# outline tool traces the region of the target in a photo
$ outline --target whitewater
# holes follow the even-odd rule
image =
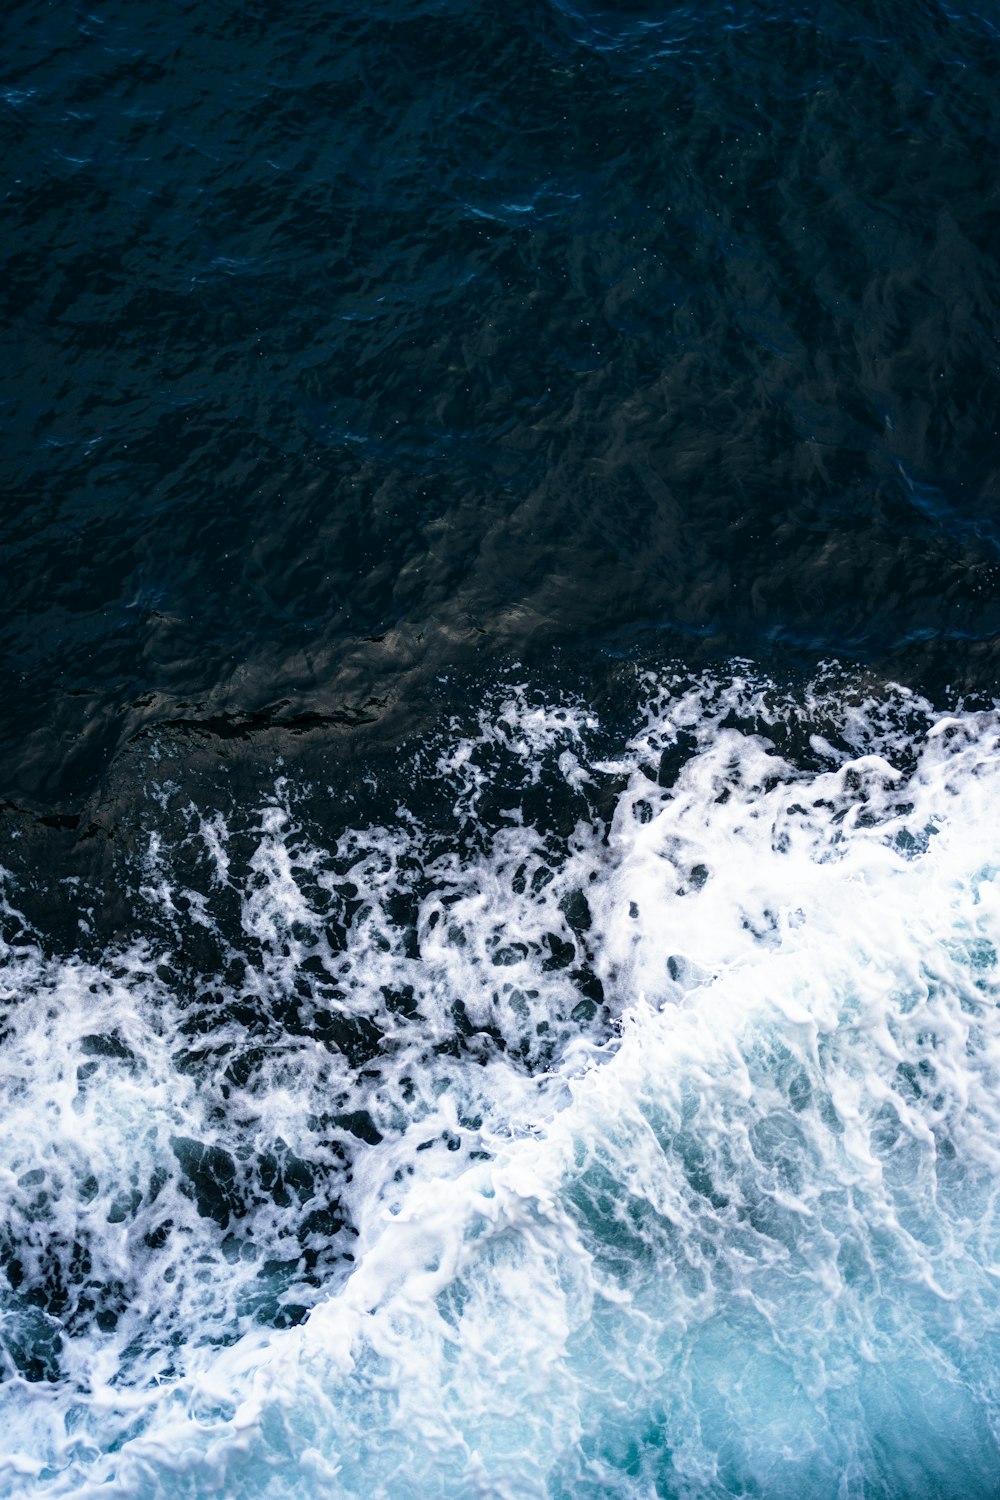
[[[749,1496],[984,1500],[1000,1492],[1000,886],[1000,718],[831,667],[806,684],[777,684],[739,662],[723,673],[634,672],[630,726],[609,726],[583,695],[553,697],[512,674],[410,748],[407,776],[436,799],[433,818],[390,796],[374,821],[329,784],[331,838],[321,839],[294,771],[281,766],[256,806],[201,806],[151,758],[146,834],[128,869],[144,924],[96,960],[83,941],[93,916],[79,888],[80,952],[57,952],[24,916],[15,878],[3,884],[0,1254],[3,1278],[0,1493],[9,1496],[492,1497],[496,1500]]]

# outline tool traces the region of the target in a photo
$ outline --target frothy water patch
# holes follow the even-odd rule
[[[323,844],[301,812],[300,788],[280,777],[267,804],[243,814],[195,807],[171,787],[132,875],[145,936],[99,962],[50,958],[9,895],[4,956],[3,1197],[5,1485],[8,1493],[311,1496],[995,1496],[1000,1485],[998,1162],[1000,1114],[997,852],[1000,732],[995,714],[944,716],[899,688],[868,692],[834,675],[794,694],[747,674],[734,680],[644,679],[637,732],[612,746],[590,711],[511,688],[412,753],[413,783],[437,787],[447,815],[421,820],[403,803]]]

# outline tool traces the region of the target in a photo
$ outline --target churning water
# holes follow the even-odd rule
[[[9,0],[0,51],[0,1011],[0,1496],[369,1500],[995,1500],[1000,1493],[1000,887],[1000,13],[995,0],[294,0]]]
[[[905,689],[868,693],[833,672],[795,695],[744,671],[726,679],[640,678],[633,734],[613,747],[581,701],[549,702],[515,683],[420,745],[405,773],[437,788],[451,816],[435,828],[388,801],[377,824],[340,809],[341,835],[324,848],[298,809],[307,792],[285,776],[236,825],[164,780],[151,786],[148,837],[133,874],[151,934],[92,961],[50,957],[9,901],[4,968],[4,1259],[11,1291],[4,1331],[12,1373],[3,1398],[7,1485],[52,1494],[379,1496],[994,1496],[1000,1467],[998,852],[1000,722],[994,714],[940,715]],[[185,951],[208,941],[219,960],[195,993],[179,979]]]

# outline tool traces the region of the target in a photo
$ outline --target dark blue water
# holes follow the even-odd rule
[[[0,1256],[8,1492],[505,1496],[993,1496],[1000,1490],[994,1130],[996,743],[1000,625],[1000,7],[936,3],[472,4],[32,4],[8,6],[2,33],[0,786],[4,1147]]]

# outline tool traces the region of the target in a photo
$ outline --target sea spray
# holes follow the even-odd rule
[[[7,1493],[289,1496],[993,1496],[998,1486],[1000,1023],[997,1010],[999,729],[994,714],[940,713],[910,693],[830,673],[793,692],[739,669],[735,676],[643,678],[632,733],[608,733],[588,708],[511,685],[413,751],[413,782],[438,785],[448,814],[429,821],[400,804],[322,844],[300,810],[305,795],[287,775],[253,813],[195,807],[166,787],[133,875],[147,935],[98,961],[46,955],[45,939],[16,923],[17,890],[8,892],[4,1086],[5,1478]],[[184,952],[206,933],[217,966],[193,979]]]

